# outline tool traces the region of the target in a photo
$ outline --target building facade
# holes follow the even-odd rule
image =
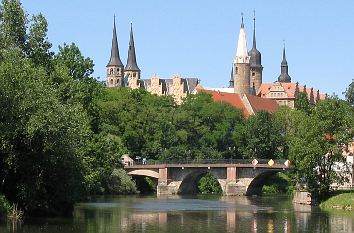
[[[283,50],[280,73],[276,81],[272,83],[262,83],[263,75],[262,76],[263,67],[261,63],[261,54],[258,50],[256,44],[256,30],[255,17],[253,20],[253,42],[252,49],[248,52],[247,43],[247,39],[242,16],[241,26],[238,39],[236,56],[233,61],[231,76],[229,83],[229,88],[225,91],[228,92],[232,89],[234,93],[238,94],[242,96],[246,94],[256,95],[262,98],[274,99],[279,105],[284,106],[295,107],[295,102],[298,92],[307,92],[308,101],[312,104],[316,104],[321,99],[325,99],[326,95],[313,88],[306,88],[306,85],[300,86],[297,82],[293,82],[289,74],[289,69],[286,57],[285,45]]]
[[[176,75],[168,79],[163,79],[156,75],[155,75],[148,79],[141,79],[141,71],[137,63],[132,24],[130,30],[130,37],[127,61],[125,68],[121,61],[119,53],[118,40],[116,26],[114,21],[113,30],[111,53],[110,59],[106,67],[106,87],[127,87],[133,89],[142,88],[149,92],[160,96],[164,95],[168,95],[172,96],[177,104],[181,104],[183,100],[188,94],[193,94],[200,81],[196,78],[183,78],[178,75]]]

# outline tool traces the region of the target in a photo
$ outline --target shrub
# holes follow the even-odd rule
[[[10,209],[11,208],[9,203],[8,201],[4,195],[0,194],[0,217],[2,217],[6,216]]]
[[[114,169],[108,181],[106,192],[108,194],[133,194],[138,193],[138,191],[135,183],[129,175],[122,169]]]
[[[198,189],[199,193],[206,194],[221,194],[222,192],[222,190],[218,181],[213,175],[209,174],[207,174],[199,180],[198,185]]]

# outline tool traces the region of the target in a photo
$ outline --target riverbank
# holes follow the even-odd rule
[[[320,204],[320,208],[323,209],[327,209],[331,208],[336,209],[340,209],[354,211],[354,192],[349,192],[351,193],[344,193],[336,195],[328,199]]]

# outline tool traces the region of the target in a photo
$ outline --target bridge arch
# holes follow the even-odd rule
[[[130,175],[144,176],[158,179],[160,178],[159,172],[154,170],[148,169],[135,169],[137,170],[132,170],[127,173]]]
[[[278,170],[269,170],[267,171],[263,171],[261,172],[254,178],[252,180],[249,184],[246,191],[246,196],[255,195],[261,195],[262,193],[262,189],[266,180],[275,174],[282,171]]]
[[[196,194],[198,193],[198,189],[197,185],[199,180],[204,176],[207,174],[210,174],[217,179],[220,186],[223,192],[225,191],[225,183],[223,179],[222,178],[224,177],[220,177],[220,172],[217,171],[212,169],[200,169],[196,170],[192,170],[183,176],[177,187],[177,193],[180,194]]]

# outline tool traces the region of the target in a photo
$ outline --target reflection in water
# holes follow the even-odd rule
[[[223,232],[242,232],[261,233],[266,232],[270,233],[311,232],[353,232],[354,216],[332,213],[325,213],[314,207],[293,205],[286,197],[198,197],[165,197],[161,198],[149,197],[110,197],[98,199],[96,202],[79,204],[75,209],[73,219],[49,220],[33,220],[24,224],[17,232],[40,233],[57,233],[61,232],[74,233],[80,233],[155,232],[192,233]],[[7,232],[6,223],[1,223],[0,232]]]

